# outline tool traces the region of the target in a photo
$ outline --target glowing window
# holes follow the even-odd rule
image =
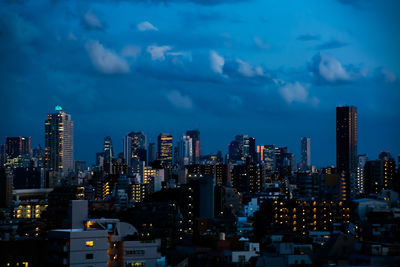
[[[89,247],[93,247],[94,243],[93,241],[86,241],[86,246]]]

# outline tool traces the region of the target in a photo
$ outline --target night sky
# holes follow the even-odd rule
[[[335,107],[339,105],[354,105],[358,107],[358,154],[367,153],[370,159],[376,159],[381,150],[390,150],[394,156],[400,153],[400,2],[385,0],[317,0],[313,1],[257,0],[133,0],[129,1],[41,0],[0,0],[0,139],[3,144],[5,136],[32,136],[32,146],[44,145],[44,120],[60,104],[74,120],[75,160],[95,161],[95,153],[102,150],[104,136],[111,135],[117,152],[122,151],[122,137],[131,131],[144,131],[153,143],[160,132],[170,132],[176,140],[189,129],[199,129],[201,133],[202,154],[224,152],[235,134],[247,134],[256,138],[257,144],[271,144],[288,147],[299,158],[301,136],[311,136],[312,164],[319,166],[335,164]]]

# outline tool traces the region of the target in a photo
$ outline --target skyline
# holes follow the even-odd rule
[[[32,136],[32,148],[39,144],[44,148],[44,120],[55,105],[60,105],[71,115],[75,125],[75,159],[93,162],[95,153],[101,150],[105,136],[111,136],[117,153],[122,151],[122,137],[133,131],[144,131],[150,141],[156,143],[159,132],[170,132],[174,137],[174,144],[189,129],[199,129],[201,133],[202,154],[216,153],[218,149],[226,154],[229,143],[236,134],[247,134],[256,138],[256,144],[286,146],[300,159],[300,137],[311,137],[312,164],[319,166],[335,165],[335,107],[341,105],[353,105],[358,107],[358,154],[365,154],[376,159],[380,151],[391,151],[394,156],[400,154],[400,111],[397,103],[400,98],[400,73],[399,52],[400,38],[397,33],[399,22],[396,12],[400,4],[395,1],[309,1],[308,5],[294,1],[192,1],[90,1],[0,1],[0,122],[0,143],[4,142],[6,136]]]
[[[249,135],[246,133],[241,132],[233,135],[230,140],[226,146],[226,150],[217,148],[214,152],[210,153],[202,153],[202,155],[216,154],[220,150],[224,155],[228,152],[229,142],[231,142],[237,134],[245,134],[251,137],[256,138],[256,146],[273,145],[276,147],[287,147],[290,152],[295,154],[297,163],[302,162],[301,148],[302,144],[302,139],[306,138],[310,139],[311,146],[311,155],[313,150],[312,140],[309,136],[305,137],[305,136],[299,138],[298,143],[299,148],[298,151],[284,144],[266,143],[260,143],[257,138],[257,137]],[[102,142],[99,146],[99,149],[95,151],[85,151],[92,156],[90,159],[81,159],[75,157],[75,161],[79,161],[84,160],[90,165],[96,163],[94,158],[97,152],[101,152],[104,148],[104,143],[106,138],[111,138],[113,144],[114,156],[117,157],[119,153],[123,153],[123,146],[124,138],[133,131],[130,132],[115,140],[112,136],[106,135],[102,138]],[[137,132],[143,132],[146,137],[146,150],[149,144],[154,143],[157,147],[158,143],[157,139],[160,135],[171,134],[173,139],[173,147],[177,146],[181,139],[186,134],[185,131],[179,135],[174,135],[170,132],[164,131],[157,134],[153,138],[149,136],[142,130],[137,130]],[[372,160],[375,158],[378,158],[379,153],[388,151],[395,157],[396,155],[400,155],[395,153],[395,151],[384,150],[380,150],[375,157],[363,152],[358,151],[357,155],[362,155],[366,154],[367,157]],[[326,164],[317,165],[319,164],[314,163],[313,156],[311,156],[311,164],[312,166],[316,166],[318,168],[332,166],[336,166],[336,162]],[[73,117],[64,109],[61,106],[57,105],[52,113],[48,114],[57,114],[61,110],[69,115],[73,121]],[[189,129],[186,131],[196,130],[200,130],[200,138],[202,135],[201,130],[196,128],[197,129]],[[202,152],[203,150],[204,142],[200,142],[201,146]],[[78,148],[74,145],[74,156]],[[32,149],[38,145],[32,144]],[[31,140],[31,136],[27,135],[22,137],[29,137]],[[350,106],[338,106],[341,107],[352,107]],[[114,141],[120,139],[121,143],[119,142]],[[334,152],[336,158],[336,147]],[[44,149],[43,145],[40,146]],[[336,137],[336,131],[335,133],[335,139]],[[74,128],[74,133],[76,130]]]

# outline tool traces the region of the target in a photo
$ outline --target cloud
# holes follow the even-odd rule
[[[101,30],[105,27],[104,26],[100,19],[90,10],[83,16],[83,24],[85,27],[86,28],[90,30]]]
[[[308,86],[305,87],[298,82],[294,82],[296,83],[287,83],[283,86],[279,88],[279,92],[286,102],[290,104],[294,102],[299,102],[303,103],[307,102],[308,98]]]
[[[158,28],[157,28],[150,23],[151,22],[145,21],[143,22],[142,22],[137,25],[137,29],[140,31],[158,31]]]
[[[256,37],[253,38],[253,40],[257,47],[261,48],[262,49],[268,50],[272,47],[270,45],[266,43],[260,38],[256,36]]]
[[[171,56],[185,58],[190,61],[192,61],[192,54],[191,52],[183,51],[178,51],[174,52],[167,52],[166,55]]]
[[[343,47],[348,45],[348,43],[347,43],[333,39],[329,41],[321,44],[317,46],[316,47],[317,50],[321,50],[334,49]]]
[[[376,77],[381,80],[387,83],[392,83],[396,81],[397,79],[396,75],[392,72],[386,68],[377,68],[375,71],[375,77]]]
[[[166,94],[166,97],[170,103],[176,107],[186,109],[191,109],[193,105],[191,98],[187,96],[182,95],[179,91],[175,90],[172,91]]]
[[[344,82],[349,81],[353,78],[351,74],[347,71],[337,59],[332,56],[326,54],[318,53],[313,57],[312,61],[309,65],[309,69],[312,73],[318,79],[316,80],[329,83]]]
[[[129,65],[124,58],[120,57],[118,54],[111,50],[107,49],[98,41],[89,41],[85,46],[90,58],[92,63],[97,70],[103,73],[109,74],[118,73],[129,73],[130,69]]]
[[[238,72],[244,76],[247,77],[253,77],[257,75],[259,76],[263,76],[264,75],[264,71],[261,66],[254,67],[250,64],[249,63],[239,59],[237,59],[238,68]]]
[[[151,45],[147,47],[147,52],[150,54],[153,61],[157,60],[161,61],[165,60],[165,53],[173,48],[170,46],[163,46]]]
[[[216,73],[222,74],[223,72],[223,68],[225,63],[225,59],[216,52],[217,51],[211,50],[210,53],[210,62],[212,71],[213,71]]]
[[[125,57],[136,58],[138,57],[141,52],[141,48],[138,46],[130,45],[126,45],[121,51],[121,55]]]
[[[301,41],[311,41],[320,40],[320,36],[315,34],[302,34],[298,36],[297,39]]]

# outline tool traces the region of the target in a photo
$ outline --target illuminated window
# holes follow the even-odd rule
[[[93,241],[86,241],[86,246],[89,247],[93,247],[94,243]]]

